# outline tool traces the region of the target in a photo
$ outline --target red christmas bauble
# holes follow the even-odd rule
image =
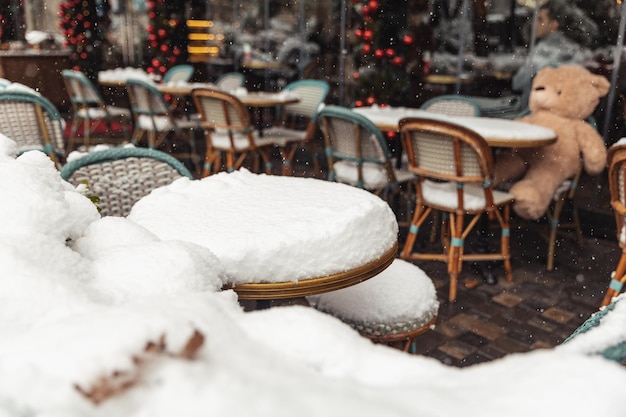
[[[363,106],[363,102],[360,100],[356,100],[355,103],[355,107],[361,107]]]
[[[395,50],[391,48],[389,48],[385,50],[385,55],[386,53],[387,57],[393,57],[395,54]]]
[[[166,37],[167,33],[168,32],[164,29],[159,29],[158,32],[157,31],[159,37],[164,38]]]
[[[374,0],[370,0],[368,3],[368,5],[371,10],[372,11],[376,11],[378,9],[379,5],[378,1]]]
[[[405,45],[409,45],[413,44],[414,40],[414,37],[411,35],[407,35],[409,34],[405,35],[404,35],[402,40]]]
[[[373,35],[372,31],[369,29],[368,29],[363,32],[363,39],[367,41],[370,41],[372,39]]]
[[[376,99],[372,96],[368,96],[366,100],[366,104],[370,105],[370,106],[374,104],[376,101]]]
[[[362,50],[363,48],[363,52],[367,54],[371,52],[371,45],[369,44],[364,44]]]
[[[392,59],[392,64],[396,66],[400,66],[404,64],[404,58],[399,56],[397,56]]]
[[[376,58],[382,58],[384,55],[384,51],[380,49],[376,49],[378,50],[375,50],[374,55]]]

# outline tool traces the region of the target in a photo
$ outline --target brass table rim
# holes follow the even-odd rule
[[[302,297],[336,290],[354,285],[373,277],[381,272],[389,266],[395,258],[397,253],[398,245],[397,240],[392,247],[380,257],[363,265],[344,272],[317,278],[299,280],[298,282],[289,281],[283,282],[254,283],[236,284],[229,284],[223,287],[224,290],[233,289],[238,295],[239,299],[246,300],[266,300],[292,298]]]

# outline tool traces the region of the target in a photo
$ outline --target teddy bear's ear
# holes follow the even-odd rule
[[[604,77],[599,75],[594,75],[591,81],[592,86],[596,89],[599,95],[599,96],[603,96],[607,94],[610,88],[610,84],[608,80]]]

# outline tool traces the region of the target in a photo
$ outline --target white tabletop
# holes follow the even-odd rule
[[[354,111],[367,117],[377,126],[384,130],[397,130],[399,121],[403,118],[410,117],[417,117],[442,120],[458,124],[477,132],[492,146],[513,147],[528,147],[545,145],[555,141],[556,135],[553,130],[543,127],[513,120],[484,117],[477,117],[447,116],[415,108],[399,107],[383,107],[373,106],[367,107],[353,108]]]
[[[159,188],[135,204],[128,218],[146,228],[165,240],[175,239],[193,242],[209,249],[223,262],[231,284],[295,282],[341,273],[364,265],[388,252],[397,243],[397,221],[387,203],[367,191],[342,184],[308,178],[259,175],[241,169],[232,173],[221,173],[198,180],[181,179],[168,186]]]

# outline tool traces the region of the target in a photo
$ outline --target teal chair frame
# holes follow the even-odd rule
[[[388,146],[387,140],[378,127],[366,117],[342,106],[332,105],[326,105],[317,115],[317,121],[323,134],[325,143],[325,153],[328,163],[328,180],[337,182],[341,182],[373,192],[388,202],[394,208],[398,217],[403,217],[400,212],[400,201],[404,200],[407,219],[401,223],[408,223],[413,202],[413,185],[414,175],[407,169],[395,168]],[[367,182],[364,168],[365,164],[376,164],[382,168],[386,176],[386,181],[373,184]],[[339,177],[335,171],[335,163],[338,159],[355,163],[357,172],[356,178],[350,177]]]
[[[65,142],[63,132],[64,122],[58,109],[46,98],[34,92],[10,91],[0,89],[0,132],[16,142],[19,154],[29,150],[40,150],[45,153],[54,161],[59,164],[63,162],[65,155]]]
[[[330,89],[329,83],[322,80],[307,79],[291,82],[285,86],[284,91],[293,93],[300,97],[300,102],[283,106],[276,109],[276,121],[275,125],[263,133],[268,137],[272,137],[277,141],[282,160],[282,175],[291,175],[293,171],[292,167],[296,151],[310,144],[314,160],[314,171],[319,173],[319,164],[317,160],[317,150],[313,141],[317,128],[317,117],[321,106],[325,101]]]
[[[61,72],[74,112],[73,117],[73,121],[68,140],[68,152],[74,149],[78,129],[82,124],[83,130],[83,144],[85,147],[89,146],[92,136],[92,130],[91,121],[99,121],[94,128],[97,128],[100,123],[104,123],[110,133],[113,129],[112,124],[113,121],[119,121],[122,127],[123,140],[129,140],[129,132],[132,127],[132,117],[129,109],[121,107],[107,105],[101,93],[86,75],[80,71],[66,69]]]
[[[215,84],[219,89],[229,92],[235,90],[236,88],[243,87],[245,83],[245,78],[243,74],[238,72],[228,72],[221,75],[216,79]]]
[[[423,110],[451,116],[475,116],[477,117],[481,115],[481,110],[479,105],[473,98],[466,96],[448,94],[450,95],[442,95],[434,97],[423,103],[420,107]]]
[[[358,174],[358,179],[354,186],[365,189],[366,185],[363,176],[363,163],[372,163],[380,165],[386,168],[389,174],[389,187],[397,186],[391,163],[391,157],[386,140],[380,130],[366,117],[347,108],[335,105],[327,105],[316,115],[325,138],[325,154],[328,160],[328,178],[331,182],[337,180],[333,167],[335,159],[348,160],[356,163]],[[333,135],[330,119],[341,119],[354,126],[353,135],[341,134]],[[360,140],[374,138],[377,149],[367,155],[363,154],[363,148],[355,143]],[[373,153],[377,153],[381,157],[376,157]]]
[[[122,147],[93,152],[72,161],[61,168],[60,173],[61,177],[75,186],[86,183],[89,188],[89,192],[97,197],[102,215],[127,216],[135,203],[156,188],[167,185],[180,177],[194,178],[189,170],[177,159],[161,151],[155,149],[128,147]]]
[[[174,82],[187,82],[191,79],[193,75],[195,70],[193,66],[189,64],[180,64],[174,66],[167,70],[162,79],[163,83]]]

